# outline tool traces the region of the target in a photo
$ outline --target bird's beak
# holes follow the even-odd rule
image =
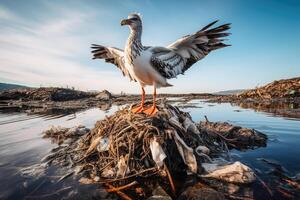
[[[131,22],[131,20],[127,19],[123,19],[121,22],[121,26],[125,25],[129,25]]]

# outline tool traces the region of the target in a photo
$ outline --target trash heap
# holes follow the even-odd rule
[[[69,128],[52,128],[44,132],[45,137],[55,138],[59,137],[59,146],[53,150],[49,155],[42,159],[43,164],[52,165],[66,166],[74,170],[69,175],[74,174],[81,177],[79,181],[84,184],[104,183],[108,192],[115,192],[125,199],[131,198],[119,190],[129,188],[129,194],[137,198],[150,197],[153,184],[159,182],[164,189],[170,194],[176,195],[176,174],[196,175],[208,178],[215,178],[222,177],[222,169],[216,172],[212,171],[205,163],[212,163],[214,159],[228,153],[228,147],[239,149],[265,145],[267,139],[265,135],[251,129],[244,129],[225,123],[216,124],[208,121],[198,124],[194,123],[189,114],[181,111],[177,108],[163,102],[158,107],[159,111],[156,116],[150,117],[143,114],[133,114],[128,107],[115,113],[96,123],[94,128],[89,131],[83,127]],[[235,163],[228,169],[237,169],[237,179],[226,177],[232,182],[248,183],[255,179],[254,174],[248,167],[240,163]]]
[[[297,78],[278,80],[280,81],[275,81],[268,84],[264,86],[256,88],[257,89],[248,90],[238,95],[239,98],[256,98],[269,99],[273,98],[294,97],[299,97],[300,95],[300,79],[298,76]]]

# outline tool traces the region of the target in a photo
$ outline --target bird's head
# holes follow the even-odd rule
[[[135,30],[136,29],[142,26],[142,23],[140,14],[136,13],[132,14],[130,14],[127,19],[123,19],[121,22],[122,27],[124,25],[129,25],[130,27],[131,28]]]

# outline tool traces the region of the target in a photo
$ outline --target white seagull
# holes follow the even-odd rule
[[[156,107],[156,88],[172,86],[167,81],[167,79],[175,78],[177,75],[182,74],[195,63],[204,57],[213,50],[225,47],[230,46],[221,42],[225,39],[221,39],[231,33],[224,32],[230,28],[230,24],[226,24],[213,28],[211,28],[217,21],[212,22],[195,33],[183,37],[166,47],[148,46],[143,46],[141,41],[142,31],[142,21],[139,14],[134,13],[129,15],[128,18],[121,21],[121,25],[128,25],[130,29],[130,33],[125,47],[125,51],[114,47],[109,47],[93,44],[92,46],[93,59],[103,59],[107,62],[115,64],[122,71],[123,75],[129,77],[131,81],[139,82],[142,92],[141,104],[131,110],[134,113],[139,113],[143,112],[149,115],[153,115],[158,111]],[[153,97],[153,105],[148,108],[144,108],[145,94],[144,87],[151,84],[154,88]]]

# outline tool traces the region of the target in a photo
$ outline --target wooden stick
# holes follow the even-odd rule
[[[129,178],[130,178],[143,174],[143,173],[155,170],[157,170],[157,168],[155,167],[151,168],[149,168],[135,174],[127,176],[127,177],[115,179],[108,179],[100,182],[96,182],[101,184],[104,183],[109,183],[118,181],[125,180]]]
[[[67,190],[72,189],[72,187],[70,186],[63,188],[48,194],[39,195],[33,196],[27,196],[26,199],[30,198],[39,199],[49,197],[55,195],[60,195],[58,194]]]
[[[206,122],[210,122],[209,121],[206,115],[204,115]]]
[[[249,197],[240,196],[236,196],[229,194],[227,194],[225,195],[234,200],[255,200],[253,198]]]
[[[126,185],[125,185],[115,188],[115,187],[110,189],[106,189],[107,192],[117,192],[118,191],[127,189],[139,183],[136,181],[134,181],[130,183]]]
[[[255,175],[258,180],[262,185],[264,188],[265,186],[265,188],[271,197],[273,197],[273,193],[266,183],[257,175],[255,173]]]
[[[122,199],[127,200],[132,200],[129,196],[124,193],[120,191],[117,190],[115,191]],[[116,189],[116,188],[108,183],[104,184],[110,189]]]
[[[300,190],[300,184],[295,181],[288,178],[284,178],[282,179],[290,185],[295,187]]]
[[[175,196],[176,192],[176,191],[174,183],[170,173],[165,163],[164,164],[165,170],[166,170],[169,181],[171,188],[172,191]]]

